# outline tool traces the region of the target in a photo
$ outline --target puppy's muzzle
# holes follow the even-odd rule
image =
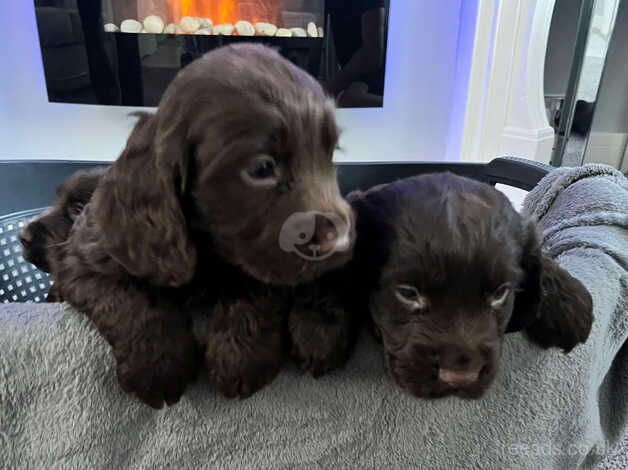
[[[31,263],[41,270],[49,273],[49,266],[46,257],[46,249],[48,243],[46,237],[46,229],[41,223],[36,220],[27,225],[19,235],[19,240],[23,248],[23,256],[25,260]]]

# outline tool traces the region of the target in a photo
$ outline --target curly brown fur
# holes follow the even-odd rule
[[[86,313],[111,345],[118,364],[118,377],[123,388],[155,408],[176,402],[200,365],[197,343],[192,333],[192,315],[203,313],[210,316],[205,353],[212,379],[227,396],[247,396],[274,378],[283,358],[286,306],[259,301],[275,291],[268,285],[289,286],[311,280],[348,261],[352,253],[353,213],[339,191],[331,158],[338,137],[333,104],[314,79],[281,57],[276,51],[260,46],[245,44],[214,50],[182,71],[168,88],[155,115],[142,115],[120,157],[101,179],[90,201],[75,221],[66,242],[50,247],[51,270],[62,298]],[[313,229],[309,247],[316,254],[330,254],[324,260],[310,261],[280,245],[279,239],[293,241],[300,235],[299,223],[285,229],[284,224],[293,214],[307,214],[311,211],[331,215],[341,222],[333,240],[326,240],[328,229]],[[256,297],[247,296],[248,286],[252,286]]]
[[[431,398],[454,395],[466,398],[479,398],[490,385],[498,369],[504,333],[525,330],[532,340],[544,346],[558,346],[567,351],[587,339],[592,320],[590,299],[583,286],[541,253],[540,245],[534,224],[523,219],[500,192],[483,183],[445,173],[412,178],[349,196],[356,211],[358,238],[350,275],[370,294],[365,296],[375,326],[382,339],[388,369],[397,383],[415,396]]]

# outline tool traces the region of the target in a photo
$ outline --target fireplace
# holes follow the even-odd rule
[[[359,25],[361,16],[352,17],[350,8],[336,0],[34,0],[49,101],[53,102],[132,106],[157,106],[163,93],[178,71],[212,49],[236,42],[260,42],[276,48],[287,58],[326,84],[332,83],[342,66],[339,62],[337,51],[338,38],[347,36],[345,31],[334,34],[334,27],[339,30],[345,24]],[[382,8],[377,7],[382,21],[384,57],[388,7],[382,0]],[[356,83],[346,86],[348,93],[338,92],[338,96],[352,97],[366,85]],[[380,97],[383,103],[383,60],[378,84]],[[354,15],[363,15],[363,11],[356,11]]]
[[[323,0],[302,0],[298,1],[280,0],[141,0],[134,1],[120,0],[105,0],[103,8],[104,31],[111,32],[161,34],[185,34],[230,36],[303,37],[318,38],[324,36],[324,27]]]

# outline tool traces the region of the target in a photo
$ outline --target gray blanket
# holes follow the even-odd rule
[[[588,287],[593,295],[596,319],[589,342],[568,356],[535,347],[517,333],[506,338],[502,370],[486,397],[475,402],[453,398],[434,401],[417,400],[401,392],[386,375],[378,346],[365,334],[353,359],[343,370],[317,380],[301,375],[289,365],[275,382],[245,402],[222,399],[203,378],[190,389],[176,407],[155,411],[124,395],[116,384],[113,361],[108,347],[83,316],[65,305],[0,305],[0,468],[75,468],[80,469],[147,468],[430,468],[561,469],[590,468],[612,451],[625,429],[628,418],[628,275],[628,185],[620,174],[605,167],[589,166],[582,169],[554,171],[529,196],[524,210],[542,223],[545,249]]]

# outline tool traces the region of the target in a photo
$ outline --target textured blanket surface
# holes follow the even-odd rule
[[[621,175],[605,167],[589,166],[581,169],[553,171],[529,196],[523,210],[541,222],[545,249],[588,287],[593,297],[596,320],[589,341],[566,357],[557,351],[542,351],[517,333],[506,338],[501,370],[495,384],[483,399],[470,402],[452,398],[435,401],[418,400],[403,393],[387,377],[378,345],[365,334],[347,368],[317,380],[301,375],[289,364],[276,381],[246,401],[231,401],[221,398],[202,376],[175,407],[155,411],[126,396],[117,386],[113,359],[107,346],[83,315],[64,305],[0,305],[0,468],[67,468],[88,469],[135,468],[425,468],[566,469],[591,468],[608,455],[624,433],[628,419],[628,275],[628,185]]]

